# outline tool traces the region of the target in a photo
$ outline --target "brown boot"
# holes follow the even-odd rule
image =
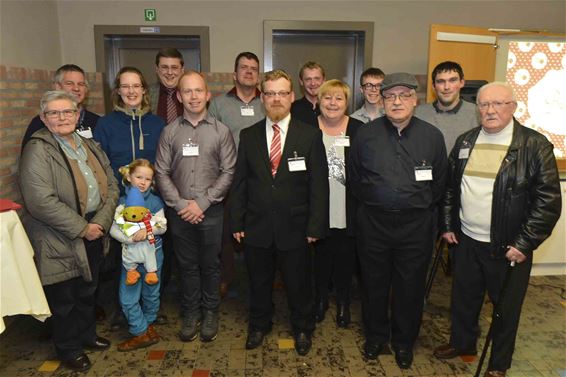
[[[123,352],[130,351],[151,346],[159,341],[158,339],[152,339],[149,334],[149,331],[146,331],[144,334],[137,336],[131,338],[124,342],[120,343],[117,347],[118,351]]]
[[[148,336],[153,340],[155,340],[157,343],[160,339],[160,336],[153,325],[149,325],[147,331]]]
[[[140,277],[140,273],[136,270],[135,269],[133,270],[128,270],[127,272],[125,285],[132,285],[136,284]]]
[[[156,273],[157,272],[148,272],[145,276],[145,282],[149,285],[154,285],[158,283],[158,277]]]

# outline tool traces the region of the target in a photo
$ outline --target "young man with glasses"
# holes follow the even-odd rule
[[[384,115],[383,102],[380,94],[381,84],[385,76],[382,69],[372,67],[367,69],[361,74],[360,79],[361,91],[364,97],[364,103],[360,108],[350,115],[350,117],[357,119],[365,123],[367,123],[379,117]]]
[[[162,48],[157,54],[155,60],[157,77],[159,82],[150,86],[149,91],[151,112],[159,116],[168,124],[172,122],[183,113],[183,105],[177,100],[176,91],[179,80],[184,70],[184,62],[182,54],[176,48]]]
[[[77,119],[76,131],[82,136],[88,138],[92,138],[92,133],[100,116],[87,110],[84,108],[88,92],[88,83],[84,70],[78,66],[71,64],[65,64],[57,69],[54,75],[53,82],[53,90],[62,90],[73,95],[77,99],[79,115]],[[45,127],[45,125],[38,115],[32,119],[26,131],[22,141],[22,150],[33,134],[37,131]]]
[[[359,256],[364,287],[363,309],[364,329],[366,341],[364,348],[367,359],[375,359],[388,342],[392,345],[398,367],[405,369],[410,368],[413,360],[413,348],[418,335],[422,316],[426,274],[432,252],[433,232],[433,210],[443,194],[447,168],[447,159],[444,140],[440,131],[433,126],[413,116],[417,101],[415,89],[418,85],[415,77],[407,73],[395,73],[385,76],[381,89],[386,116],[376,119],[371,127],[361,127],[352,144],[348,169],[352,189],[359,203],[356,222],[357,248]],[[391,303],[391,315],[389,315],[390,291],[392,296]]]
[[[313,304],[310,278],[308,245],[325,236],[329,227],[329,194],[328,169],[321,131],[292,117],[290,111],[294,96],[291,79],[287,73],[279,69],[265,74],[262,84],[262,101],[265,107],[266,118],[241,132],[235,176],[230,193],[230,212],[231,228],[234,238],[245,246],[244,256],[250,281],[250,296],[248,333],[245,349],[253,349],[262,345],[264,337],[271,330],[274,311],[272,293],[275,270],[279,267],[285,286],[296,350],[299,355],[306,355],[311,347],[314,328]]]

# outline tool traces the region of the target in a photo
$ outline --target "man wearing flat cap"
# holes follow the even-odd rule
[[[356,218],[358,250],[364,287],[363,312],[364,331],[366,340],[364,350],[366,358],[375,359],[385,346],[390,342],[399,368],[410,369],[413,359],[413,347],[418,335],[422,316],[426,274],[432,252],[433,236],[433,212],[443,193],[447,170],[447,155],[442,133],[432,125],[413,116],[417,101],[416,94],[417,82],[414,76],[407,73],[394,73],[386,76],[381,87],[381,94],[384,101],[385,116],[378,118],[359,130],[359,136],[353,140],[348,163],[352,190],[359,202]]]

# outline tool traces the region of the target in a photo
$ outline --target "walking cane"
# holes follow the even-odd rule
[[[437,246],[435,255],[431,270],[427,279],[425,287],[425,296],[424,300],[426,304],[430,294],[432,288],[432,284],[436,274],[439,265],[442,258],[442,253],[444,249],[445,242],[444,239],[441,239]]]
[[[511,261],[508,266],[505,275],[502,287],[499,296],[498,301],[495,306],[493,311],[492,320],[487,334],[486,339],[479,362],[475,373],[474,377],[479,377],[482,369],[483,363],[485,359],[488,349],[492,339],[492,332],[494,325],[496,321],[501,321],[502,317],[500,312],[502,307],[502,303],[507,292],[507,288],[509,284],[511,273],[515,265],[515,261]]]

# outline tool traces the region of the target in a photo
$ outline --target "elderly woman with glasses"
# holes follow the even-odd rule
[[[70,369],[80,371],[89,369],[91,364],[83,349],[104,350],[111,344],[108,340],[97,336],[95,321],[95,290],[97,286],[100,265],[108,245],[107,233],[111,225],[118,197],[118,188],[107,157],[96,143],[77,134],[75,130],[79,113],[75,96],[62,91],[51,91],[42,96],[40,117],[47,127],[34,133],[24,148],[20,165],[20,186],[26,209],[31,215],[25,225],[35,253],[34,257],[52,314],[53,340],[58,357]]]
[[[325,146],[329,171],[330,203],[329,211],[330,227],[329,237],[318,241],[315,248],[314,270],[315,274],[315,317],[318,323],[322,321],[328,308],[328,297],[329,285],[332,280],[336,298],[336,322],[338,327],[347,327],[350,322],[350,286],[355,264],[355,244],[352,230],[354,199],[347,191],[348,181],[345,161],[347,160],[350,143],[355,136],[358,129],[363,123],[346,115],[347,109],[351,94],[350,88],[340,80],[328,80],[318,90],[318,99],[321,113],[318,117],[318,125],[323,135],[323,142]]]

